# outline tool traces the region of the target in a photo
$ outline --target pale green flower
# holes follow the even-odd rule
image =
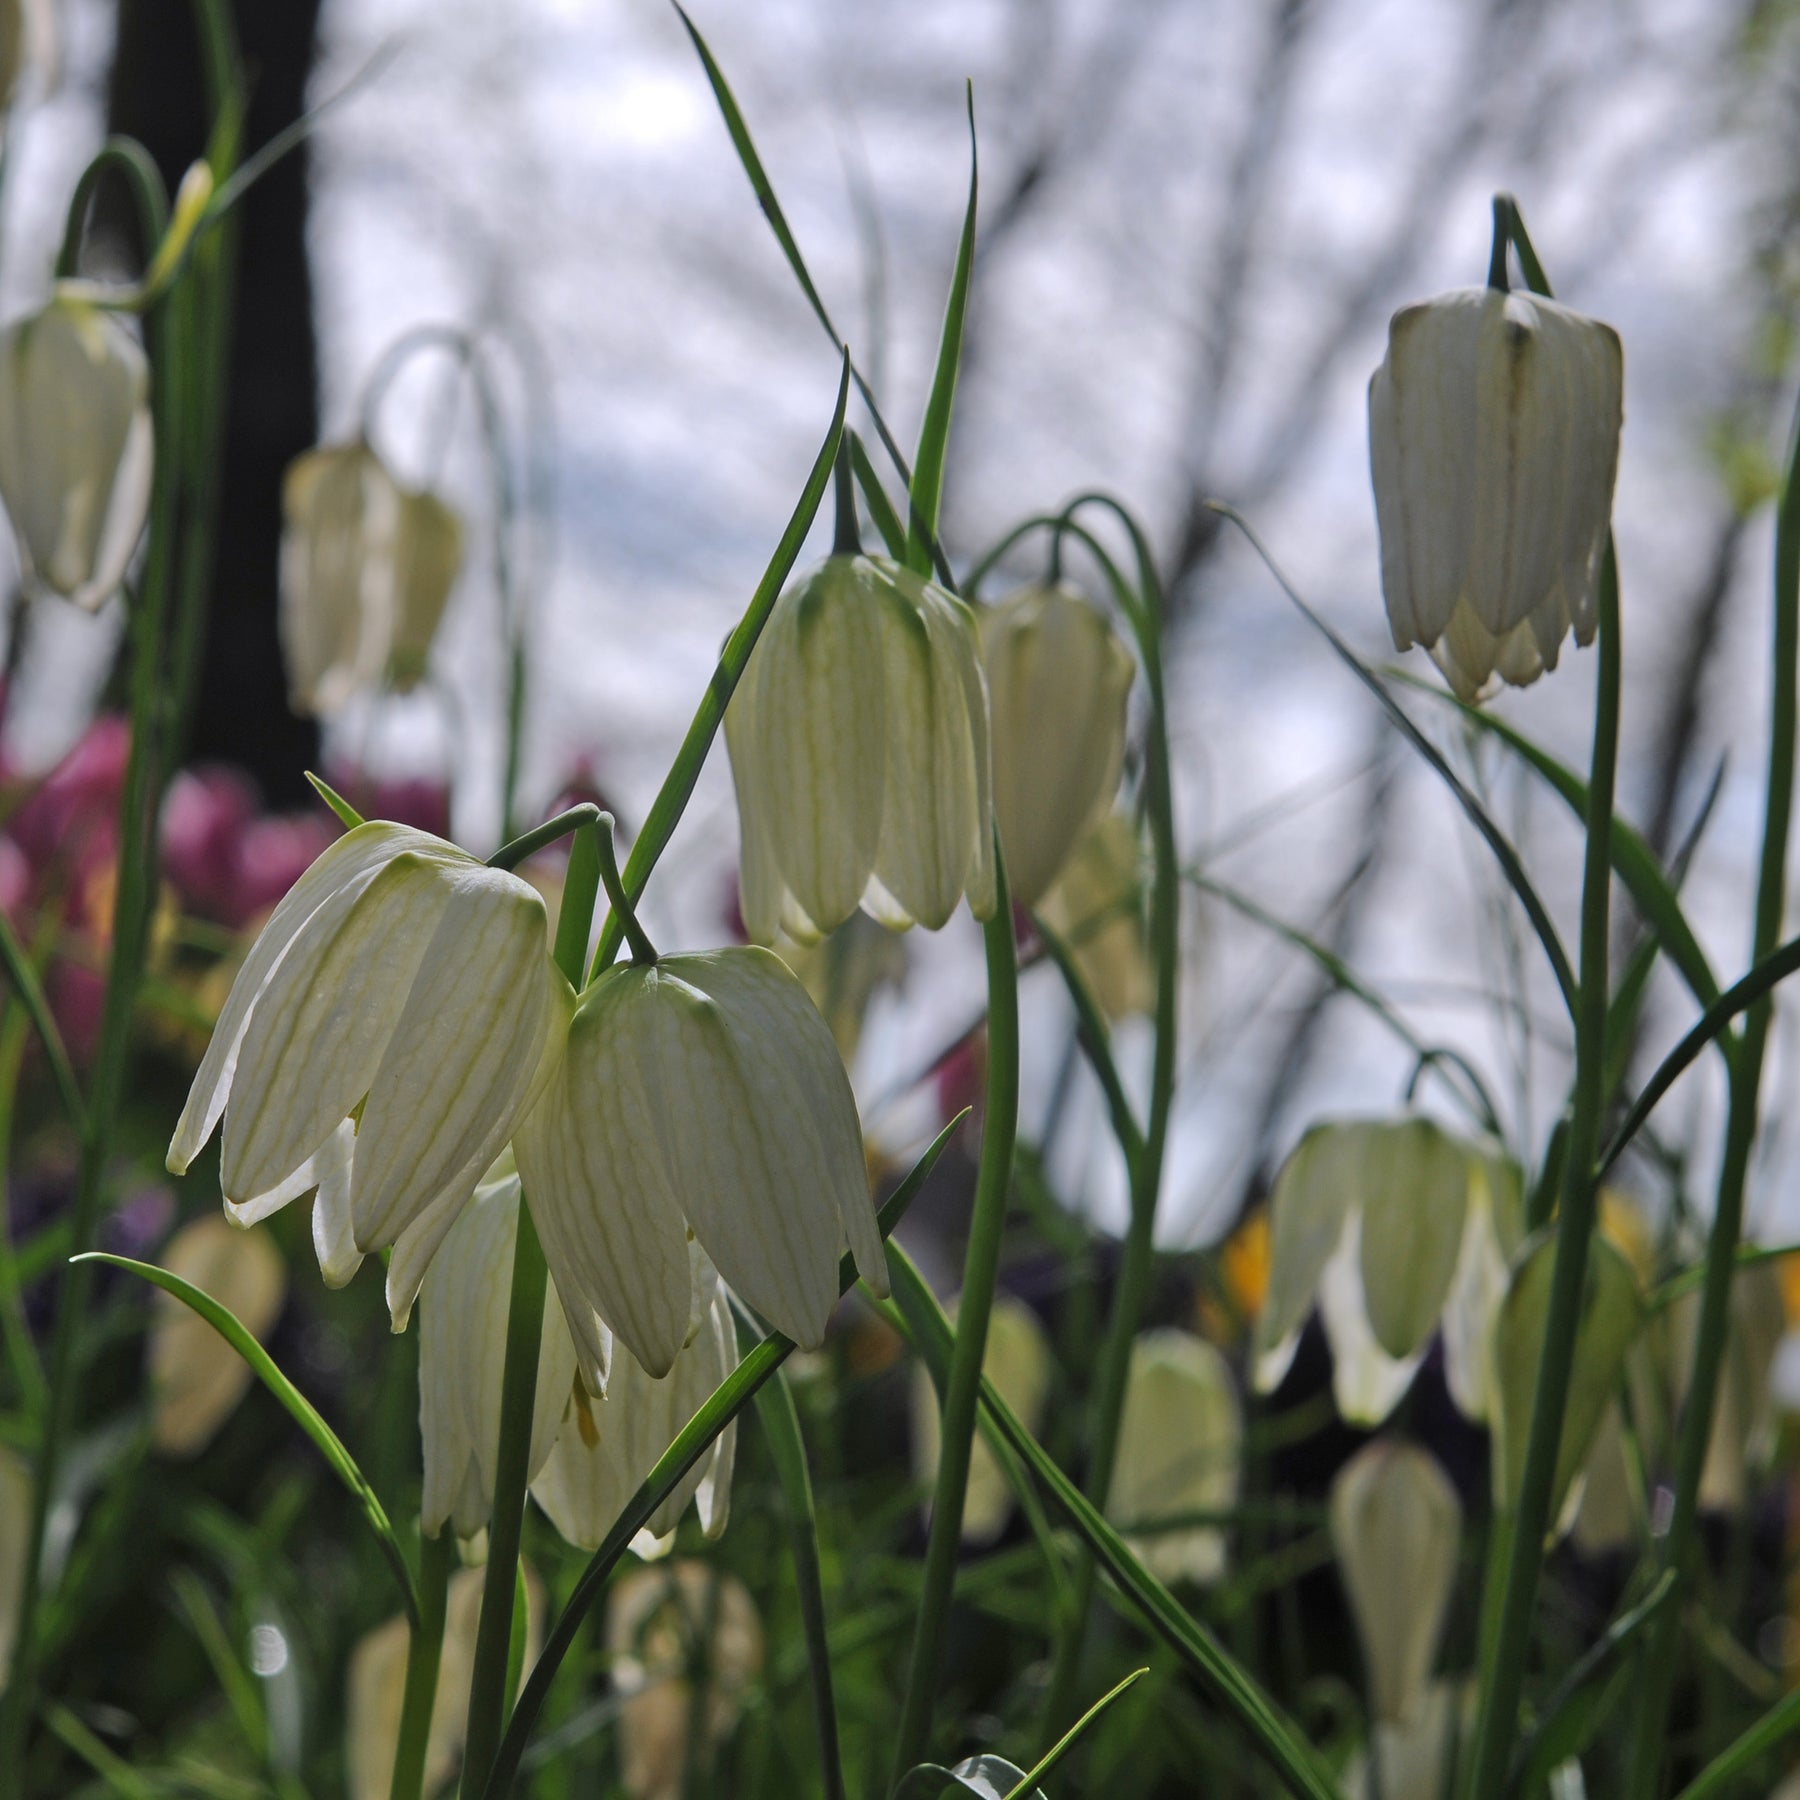
[[[740,814],[740,896],[747,933],[756,943],[772,944],[778,927],[803,944],[832,931],[861,906],[889,927],[943,926],[965,893],[976,917],[990,916],[995,903],[988,707],[973,618],[960,600],[885,558],[833,556],[791,586],[775,604],[727,712],[725,726]]]
[[[1431,1454],[1407,1443],[1378,1441],[1368,1444],[1345,1464],[1333,1482],[1330,1499],[1330,1525],[1334,1550],[1362,1648],[1370,1700],[1376,1717],[1390,1722],[1415,1716],[1426,1697],[1457,1569],[1462,1509],[1449,1480]]]
[[[1409,1387],[1432,1334],[1443,1328],[1448,1386],[1459,1408],[1477,1421],[1489,1418],[1493,1399],[1488,1344],[1491,1319],[1506,1286],[1509,1253],[1521,1234],[1518,1178],[1512,1166],[1448,1135],[1426,1118],[1328,1121],[1308,1131],[1279,1171],[1271,1199],[1270,1281],[1255,1338],[1254,1384],[1265,1393],[1279,1384],[1291,1363],[1306,1318],[1316,1300],[1333,1354],[1333,1391],[1342,1417],[1356,1424],[1379,1425]]]
[[[1101,611],[1072,589],[1062,585],[1025,587],[979,615],[980,640],[990,699],[994,808],[1012,896],[1020,906],[1035,906],[1056,880],[1085,834],[1110,807],[1120,779],[1124,750],[1126,701],[1135,672],[1134,660]]]
[[[420,1290],[419,1396],[424,1468],[420,1526],[434,1537],[448,1520],[464,1539],[486,1528],[491,1514],[501,1426],[506,1342],[521,1184],[509,1157],[502,1159],[478,1188],[435,1254]],[[527,1480],[539,1473],[566,1423],[577,1373],[576,1349],[556,1291],[551,1290],[544,1301]],[[583,1372],[597,1391],[608,1372],[602,1368]],[[596,1320],[592,1334],[610,1351],[610,1334]]]
[[[0,494],[15,532],[27,592],[58,594],[91,611],[117,592],[143,529],[151,495],[153,451],[148,364],[140,344],[117,316],[65,295],[0,333]]]
[[[993,1300],[981,1370],[1029,1431],[1036,1432],[1041,1425],[1053,1371],[1050,1344],[1031,1306],[1003,1293]],[[1011,1514],[1015,1498],[1006,1475],[985,1440],[978,1434],[972,1445],[960,1535],[965,1542],[986,1543],[1000,1536]],[[926,1491],[933,1489],[941,1451],[941,1419],[937,1391],[923,1364],[914,1370],[912,1450],[915,1482]],[[947,1309],[953,1320],[957,1309],[954,1301]]]
[[[736,1339],[725,1292],[702,1258],[695,1270],[696,1315],[692,1335],[662,1379],[650,1377],[629,1352],[615,1359],[604,1399],[590,1402],[581,1391],[574,1392],[568,1418],[531,1486],[532,1495],[566,1541],[590,1552],[597,1549],[647,1475],[687,1423],[737,1365]],[[737,1426],[732,1420],[671,1491],[632,1542],[640,1556],[661,1553],[691,1499],[708,1538],[723,1533],[728,1515]]]
[[[456,514],[437,496],[403,487],[367,442],[359,441],[307,451],[290,465],[284,481],[280,625],[292,706],[303,714],[335,712],[355,693],[386,680],[404,691],[423,676],[431,644],[462,562],[462,530]]]
[[[1163,1581],[1215,1582],[1225,1571],[1226,1538],[1219,1526],[1174,1523],[1192,1514],[1229,1511],[1236,1503],[1241,1475],[1243,1428],[1241,1408],[1228,1364],[1215,1346],[1183,1329],[1161,1328],[1142,1333],[1133,1343],[1112,1484],[1105,1509],[1141,1560]]]
[[[688,1240],[696,1237],[720,1275],[747,1304],[805,1348],[818,1347],[838,1298],[838,1259],[848,1245],[869,1284],[887,1292],[885,1259],[869,1191],[856,1105],[832,1036],[798,980],[771,951],[734,947],[612,968],[589,989],[569,1026],[566,1053],[514,1140],[533,1214],[585,1362],[598,1362],[597,1348],[583,1343],[582,1314],[599,1314],[652,1375],[666,1375],[692,1331],[696,1297]]]
[[[1371,465],[1380,532],[1383,586],[1395,645],[1427,647],[1461,698],[1476,700],[1496,673],[1507,683],[1525,686],[1554,664],[1571,625],[1579,644],[1590,643],[1597,625],[1597,572],[1609,525],[1622,417],[1622,352],[1613,329],[1545,298],[1486,287],[1454,291],[1395,314],[1386,356],[1369,387]]]
[[[277,907],[237,974],[171,1142],[167,1166],[182,1174],[224,1118],[221,1183],[229,1216],[253,1224],[315,1187],[314,1237],[328,1281],[348,1281],[362,1253],[392,1245],[386,1288],[396,1327],[402,1328],[432,1255],[556,1064],[573,999],[549,955],[543,899],[521,878],[487,867],[440,838],[399,825],[371,822],[351,831],[322,854]]]

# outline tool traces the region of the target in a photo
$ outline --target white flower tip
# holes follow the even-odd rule
[[[177,1176],[183,1176],[187,1173],[192,1157],[180,1148],[178,1139],[172,1140],[165,1158],[165,1167],[168,1172]]]

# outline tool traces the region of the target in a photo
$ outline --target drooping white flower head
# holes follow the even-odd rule
[[[509,1155],[492,1168],[444,1239],[425,1276],[420,1292],[419,1390],[424,1472],[420,1526],[434,1537],[447,1521],[465,1539],[486,1528],[491,1514],[501,1428],[507,1328],[521,1189]],[[545,1293],[527,1479],[538,1475],[568,1420],[577,1368],[576,1350],[556,1291]],[[593,1320],[589,1334],[610,1352],[610,1332]],[[584,1379],[604,1378],[605,1369],[583,1371]]]
[[[1444,1330],[1447,1384],[1459,1408],[1477,1421],[1491,1417],[1493,1395],[1488,1343],[1493,1315],[1506,1288],[1509,1255],[1523,1233],[1517,1169],[1448,1135],[1427,1118],[1332,1120],[1309,1129],[1283,1165],[1271,1196],[1270,1279],[1256,1331],[1254,1381],[1259,1391],[1272,1391],[1287,1373],[1308,1313],[1316,1300],[1332,1351],[1334,1393],[1340,1414],[1353,1424],[1379,1425],[1410,1386],[1433,1332]]]
[[[554,1066],[574,999],[549,954],[544,905],[536,891],[515,875],[488,868],[446,841],[407,827],[372,821],[344,835],[319,857],[279,904],[239,970],[171,1141],[167,1166],[182,1174],[224,1118],[221,1181],[228,1217],[250,1225],[315,1187],[314,1238],[327,1281],[347,1282],[365,1252],[392,1245],[386,1290],[397,1330],[403,1327],[429,1260]]]
[[[705,1770],[736,1724],[748,1688],[764,1665],[765,1643],[762,1625],[748,1590],[736,1577],[691,1557],[624,1575],[609,1592],[607,1642],[613,1684],[622,1701],[619,1714],[620,1782],[630,1800],[681,1800],[691,1760]],[[703,1706],[697,1711],[693,1674],[703,1669]]]
[[[566,1541],[591,1552],[596,1550],[648,1473],[687,1423],[737,1365],[736,1337],[723,1287],[700,1258],[696,1273],[697,1312],[692,1335],[663,1379],[651,1378],[630,1353],[617,1357],[604,1399],[589,1403],[583,1393],[575,1393],[572,1412],[530,1488],[534,1498]],[[715,1539],[723,1532],[728,1516],[736,1427],[733,1420],[680,1481],[632,1542],[640,1556],[660,1554],[692,1499],[706,1535]]]
[[[981,1370],[1029,1431],[1039,1430],[1049,1393],[1052,1363],[1049,1341],[1031,1306],[1004,1293],[994,1297]],[[1014,1497],[1007,1477],[985,1440],[978,1435],[972,1446],[960,1535],[966,1543],[987,1543],[1000,1536],[1013,1509]],[[914,1377],[912,1448],[915,1482],[928,1492],[934,1486],[941,1450],[941,1420],[937,1392],[925,1367],[918,1365]],[[947,1309],[954,1320],[955,1304]]]
[[[966,891],[974,915],[987,918],[995,905],[988,705],[973,618],[961,601],[886,558],[833,556],[788,588],[775,605],[729,706],[725,726],[740,814],[740,897],[747,934],[757,943],[772,944],[778,927],[803,944],[833,930],[861,906],[891,928],[943,926]]]
[[[153,455],[148,364],[140,344],[117,316],[64,295],[0,334],[0,495],[15,531],[27,591],[60,595],[89,610],[96,610],[119,588],[142,531],[150,502]]]
[[[1086,833],[1111,804],[1119,782],[1124,752],[1126,699],[1135,674],[1135,662],[1101,610],[1066,585],[1026,587],[979,614],[980,640],[990,699],[995,814],[1012,896],[1019,905],[1034,906],[1053,884]]]
[[[1362,1648],[1370,1700],[1377,1718],[1392,1721],[1413,1717],[1425,1701],[1457,1570],[1462,1510],[1453,1487],[1435,1459],[1423,1449],[1399,1441],[1376,1441],[1365,1446],[1342,1467],[1333,1483],[1329,1504],[1332,1542]]]
[[[1443,1680],[1430,1682],[1419,1706],[1403,1720],[1373,1720],[1374,1756],[1360,1749],[1347,1768],[1341,1786],[1347,1800],[1443,1800],[1446,1770],[1461,1747],[1464,1754],[1472,1743],[1476,1724],[1474,1683]],[[1558,1800],[1568,1800],[1567,1794],[1558,1792]]]
[[[569,1026],[566,1053],[514,1139],[517,1159],[548,1261],[585,1360],[581,1315],[597,1312],[652,1375],[666,1375],[691,1333],[696,1304],[690,1233],[738,1296],[803,1347],[818,1347],[838,1298],[838,1262],[847,1245],[870,1286],[886,1293],[886,1265],[869,1190],[857,1107],[831,1034],[797,979],[774,954],[756,947],[734,947],[613,968],[589,989]]]
[[[283,486],[284,522],[280,625],[292,706],[305,714],[335,712],[356,692],[388,679],[404,691],[422,677],[433,638],[461,565],[462,533],[457,515],[437,496],[403,487],[367,442],[359,441],[307,451],[290,465]]]
[[[1113,1480],[1106,1510],[1142,1561],[1165,1582],[1181,1579],[1208,1584],[1223,1575],[1226,1557],[1226,1537],[1220,1527],[1163,1525],[1199,1512],[1228,1511],[1237,1501],[1242,1465],[1243,1415],[1229,1367],[1216,1346],[1183,1329],[1161,1328],[1143,1333],[1133,1342]]]
[[[1585,646],[1596,632],[1598,571],[1610,519],[1622,417],[1622,351],[1612,328],[1544,298],[1486,287],[1455,291],[1399,311],[1391,321],[1388,349],[1368,388],[1371,460],[1381,544],[1383,586],[1395,645],[1428,647],[1460,698],[1477,700],[1494,676],[1524,686],[1555,665],[1568,630]]]
[[[172,1296],[158,1292],[154,1299],[148,1350],[150,1383],[153,1399],[152,1442],[164,1455],[191,1456],[203,1449],[245,1395],[254,1377],[250,1366],[226,1348],[212,1326]],[[195,1285],[227,1307],[259,1342],[264,1341],[281,1311],[287,1292],[287,1266],[266,1232],[237,1230],[217,1214],[208,1214],[177,1231],[162,1251],[162,1266]]]

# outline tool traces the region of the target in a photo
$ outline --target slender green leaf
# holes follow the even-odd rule
[[[1592,1729],[1600,1722],[1598,1713],[1577,1703],[1598,1699],[1596,1688],[1638,1633],[1672,1597],[1675,1585],[1674,1571],[1665,1571],[1642,1602],[1620,1616],[1565,1674],[1543,1708],[1538,1723],[1515,1749],[1504,1791],[1508,1794],[1535,1793],[1557,1764],[1584,1751]]]
[[[1027,1796],[1044,1777],[1050,1774],[1066,1753],[1103,1713],[1149,1670],[1146,1665],[1131,1672],[1091,1706],[1045,1754],[1004,1798],[1004,1800],[1027,1800]]]
[[[1035,914],[1032,926],[1058,970],[1077,1015],[1079,1041],[1106,1099],[1115,1137],[1130,1167],[1142,1150],[1143,1136],[1124,1089],[1113,1055],[1109,1027],[1065,939]]]
[[[1207,502],[1207,507],[1238,527],[1289,600],[1325,639],[1342,662],[1370,692],[1408,742],[1447,787],[1494,856],[1507,883],[1518,898],[1547,957],[1566,1005],[1573,1016],[1577,1002],[1577,986],[1573,968],[1542,900],[1528,876],[1514,847],[1474,794],[1453,771],[1443,756],[1399,705],[1381,677],[1360,659],[1343,638],[1308,604],[1284,574],[1249,523],[1231,507],[1219,502]]]
[[[970,144],[970,175],[968,196],[942,332],[937,363],[923,419],[910,490],[909,524],[904,560],[908,568],[925,577],[932,572],[931,540],[936,532],[973,267],[978,187],[978,158],[971,82],[966,89]]]
[[[102,1263],[134,1273],[188,1306],[224,1338],[296,1421],[359,1504],[396,1578],[409,1620],[416,1624],[419,1616],[417,1597],[408,1563],[380,1501],[343,1443],[234,1314],[211,1296],[174,1273],[157,1266],[110,1253],[88,1252],[70,1261]]]
[[[309,770],[304,772],[306,779],[347,830],[354,830],[365,822],[362,815],[317,774]]]
[[[1654,1071],[1602,1153],[1598,1167],[1601,1174],[1610,1168],[1675,1080],[1727,1029],[1733,1019],[1750,1008],[1800,967],[1800,936],[1789,940],[1720,995]]]
[[[1720,995],[1717,980],[1680,906],[1676,890],[1644,837],[1615,813],[1610,834],[1611,866],[1701,1006],[1710,1006]],[[1398,669],[1389,671],[1389,678],[1457,710],[1468,724],[1490,734],[1522,758],[1572,810],[1584,822],[1588,808],[1588,783],[1497,715],[1465,703],[1442,686]]]
[[[1677,1796],[1677,1800],[1711,1800],[1748,1772],[1762,1756],[1800,1730],[1800,1690],[1788,1694],[1770,1709],[1711,1763]]]
[[[782,1493],[812,1687],[823,1785],[827,1800],[846,1800],[834,1698],[815,1507],[800,1421],[785,1374],[778,1370],[754,1398]],[[740,1321],[740,1338],[747,1330]]]
[[[849,434],[853,474],[869,508],[871,519],[882,539],[888,553],[895,560],[903,559],[906,547],[906,531],[873,466],[859,434],[852,430]]]
[[[794,1350],[791,1339],[773,1333],[754,1348],[693,1416],[649,1473],[580,1576],[518,1698],[483,1789],[483,1800],[502,1800],[510,1791],[532,1730],[563,1660],[571,1649],[594,1602],[602,1595],[614,1567],[632,1540],[689,1469]],[[895,1229],[966,1114],[966,1109],[946,1125],[881,1208],[877,1222],[884,1238]],[[846,1255],[840,1266],[840,1293],[848,1292],[858,1279],[853,1262]]]
[[[1337,1800],[1337,1789],[1308,1746],[1297,1735],[1262,1688],[1135,1557],[1120,1537],[1051,1459],[984,1376],[980,1398],[1010,1444],[1046,1488],[1054,1502],[1146,1622],[1242,1724],[1291,1793],[1315,1800]],[[884,1314],[910,1337],[907,1309],[930,1321],[930,1329],[915,1344],[930,1363],[948,1359],[955,1332],[926,1284],[906,1254],[890,1242],[887,1259],[896,1293],[904,1297],[906,1309],[886,1305]]]
[[[86,1133],[86,1107],[69,1055],[33,964],[4,912],[0,909],[0,959],[43,1048],[63,1107],[78,1135]]]
[[[848,395],[849,361],[845,353],[831,425],[783,534],[746,611],[728,639],[676,757],[634,843],[623,872],[623,886],[634,905],[641,898],[650,875],[684,811],[737,684],[803,544],[831,476],[843,429]],[[612,965],[624,936],[624,919],[614,907],[604,922],[590,971],[590,980]]]

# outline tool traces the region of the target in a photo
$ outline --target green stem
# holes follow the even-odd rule
[[[835,504],[833,556],[854,556],[862,555],[850,445],[847,434],[840,441],[834,468],[834,500]]]
[[[427,1750],[440,1669],[448,1574],[456,1559],[454,1534],[446,1528],[436,1537],[422,1540],[418,1592],[421,1618],[410,1634],[400,1727],[389,1800],[422,1800]]]
[[[1757,1125],[1762,1074],[1774,1000],[1768,994],[1749,1008],[1730,1077],[1727,1125],[1706,1259],[1699,1321],[1677,1455],[1674,1507],[1660,1565],[1675,1572],[1678,1589],[1694,1577],[1700,1482],[1712,1428],[1719,1374],[1729,1333],[1731,1289],[1742,1228],[1746,1181]],[[1800,707],[1800,430],[1798,423],[1777,519],[1772,654],[1771,731],[1763,836],[1753,930],[1751,965],[1768,959],[1778,940],[1785,901],[1785,875],[1795,775],[1796,725]],[[1658,1616],[1639,1662],[1644,1685],[1625,1791],[1628,1800],[1647,1800],[1655,1792],[1667,1741],[1666,1723],[1683,1606],[1677,1601]]]
[[[1508,248],[1512,230],[1511,221],[1513,206],[1510,196],[1496,193],[1492,202],[1493,228],[1487,284],[1488,288],[1504,296],[1511,290],[1508,272]]]
[[[1488,1681],[1484,1687],[1474,1752],[1472,1800],[1498,1800],[1512,1750],[1558,1458],[1597,1201],[1595,1165],[1603,1104],[1609,967],[1610,839],[1616,770],[1620,697],[1620,625],[1616,563],[1609,537],[1600,572],[1597,695],[1587,815],[1575,1040],[1576,1076],[1548,1315],[1537,1375],[1523,1481],[1515,1512]]]
[[[1175,833],[1165,685],[1161,652],[1162,597],[1147,543],[1133,519],[1105,496],[1086,497],[1117,512],[1131,534],[1138,558],[1139,594],[1125,612],[1137,638],[1150,699],[1144,792],[1154,855],[1151,903],[1151,950],[1157,978],[1150,1104],[1141,1143],[1119,1131],[1130,1187],[1130,1218],[1092,1395],[1086,1498],[1104,1514],[1114,1472],[1134,1339],[1149,1295],[1154,1269],[1154,1231],[1175,1084],[1178,1018],[1180,867]],[[1073,1603],[1059,1636],[1046,1703],[1045,1725],[1056,1731],[1073,1714],[1079,1687],[1080,1660],[1097,1569],[1091,1552],[1084,1550],[1076,1566]]]
[[[925,1754],[960,1546],[961,1528],[988,1325],[998,1273],[1017,1122],[1019,1059],[1016,950],[1006,872],[995,834],[996,896],[994,911],[984,926],[988,988],[988,1045],[984,1125],[976,1189],[966,1253],[955,1346],[941,1414],[941,1446],[912,1654],[896,1746],[894,1783]]]
[[[519,1549],[529,1472],[530,1444],[547,1277],[545,1261],[528,1205],[519,1205],[503,1376],[503,1403],[487,1561],[470,1692],[467,1740],[460,1793],[467,1800],[482,1794],[505,1724],[511,1696],[507,1687]]]
[[[509,841],[487,858],[487,866],[504,870],[512,870],[534,853],[585,825],[591,825],[602,816],[598,807],[590,802],[583,802],[556,815],[539,826]]]
[[[621,877],[616,857],[613,816],[607,812],[598,815],[595,844],[599,854],[599,872],[611,907],[611,916],[619,919],[634,962],[639,966],[653,966],[658,960],[658,955],[637,917],[634,906]]]

